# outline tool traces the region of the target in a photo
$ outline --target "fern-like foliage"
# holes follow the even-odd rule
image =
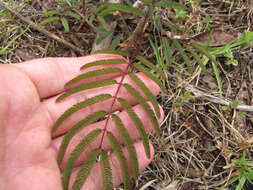
[[[122,177],[125,189],[132,189],[131,178],[137,178],[139,174],[139,165],[137,157],[137,152],[134,145],[134,141],[121,118],[114,111],[115,104],[120,105],[123,111],[128,115],[138,132],[143,144],[147,158],[151,157],[148,135],[142,120],[133,108],[132,104],[125,98],[121,97],[119,93],[122,89],[135,99],[136,102],[142,107],[149,119],[155,131],[160,132],[158,120],[161,116],[160,108],[156,99],[151,90],[142,80],[136,72],[141,72],[165,91],[165,87],[159,78],[166,77],[162,70],[145,58],[138,55],[140,51],[134,52],[132,48],[130,51],[105,50],[100,52],[105,53],[109,53],[126,56],[125,58],[94,61],[83,65],[80,69],[83,73],[73,78],[65,84],[66,91],[58,97],[56,102],[64,101],[66,99],[84,92],[91,89],[98,89],[101,87],[112,86],[116,88],[115,94],[99,94],[81,101],[66,110],[58,119],[53,128],[53,132],[62,127],[64,122],[77,112],[93,105],[110,101],[109,110],[105,111],[101,106],[101,109],[90,113],[75,124],[69,127],[70,129],[64,136],[58,155],[57,160],[59,167],[63,167],[62,178],[63,190],[71,189],[76,190],[80,190],[88,178],[91,171],[95,164],[99,163],[101,170],[102,188],[105,190],[112,190],[113,186],[112,181],[112,164],[109,159],[111,154],[114,153],[121,169]],[[104,3],[98,12],[99,16],[105,16],[116,11],[120,11],[128,14],[143,15],[148,22],[149,10],[145,15],[142,10],[127,5]],[[98,129],[91,130],[74,148],[69,157],[66,157],[66,153],[73,137],[86,127],[100,120],[105,120],[104,124]],[[70,178],[74,168],[75,164],[84,151],[87,154],[76,175],[72,187],[70,184]],[[111,79],[98,80],[94,81],[94,79],[102,78],[96,76],[105,76],[118,73],[120,76],[117,80]],[[109,121],[113,123],[121,141],[108,129]],[[104,148],[105,138],[110,144],[112,150],[109,151]],[[100,143],[92,150],[86,148],[95,141]],[[151,10],[155,1],[146,0],[145,2]],[[169,3],[164,2],[160,6],[169,6]],[[119,65],[125,64],[125,69],[120,69]],[[125,83],[127,75],[131,83]],[[128,154],[126,154],[121,150],[124,146]],[[139,90],[135,89],[137,85]]]
[[[106,137],[109,141],[113,150],[120,164],[125,189],[131,189],[131,177],[136,178],[139,173],[138,169],[139,165],[137,158],[137,154],[134,146],[134,142],[124,124],[118,115],[113,112],[112,107],[117,101],[129,116],[135,125],[144,146],[146,156],[150,159],[150,149],[148,139],[148,135],[140,118],[127,100],[119,96],[119,90],[124,87],[129,94],[135,98],[137,103],[143,108],[149,117],[155,131],[159,133],[159,125],[157,120],[161,115],[159,107],[156,98],[135,71],[139,71],[143,73],[157,84],[163,89],[165,88],[160,81],[158,76],[163,76],[162,72],[154,65],[143,57],[139,56],[135,59],[138,62],[132,62],[128,59],[116,59],[97,61],[86,64],[80,68],[84,73],[67,82],[65,86],[67,88],[65,92],[57,98],[56,102],[63,101],[71,96],[89,89],[94,89],[110,85],[117,85],[117,90],[115,94],[100,94],[79,102],[68,109],[59,117],[54,126],[53,131],[58,130],[67,119],[78,111],[94,104],[100,103],[110,99],[112,103],[111,110],[107,111],[102,110],[91,113],[78,122],[65,134],[59,151],[57,160],[59,165],[62,165],[67,149],[73,137],[81,130],[89,125],[102,119],[108,120],[111,119],[115,126],[123,142],[123,145],[120,143],[113,133],[108,130],[108,121],[102,129],[95,129],[90,132],[77,144],[64,165],[64,169],[62,175],[63,190],[69,189],[69,180],[75,163],[81,155],[93,141],[101,139],[100,145],[88,154],[80,170],[76,176],[72,189],[81,189],[94,165],[99,159],[101,163],[101,170],[103,182],[103,188],[106,190],[112,189],[112,174],[108,151],[102,148]],[[110,79],[82,84],[83,79],[87,79],[101,75],[106,75],[115,73],[116,72],[121,73],[121,78],[120,82]],[[141,92],[137,91],[132,85],[123,82],[127,74],[136,86],[137,85]],[[106,69],[101,69],[85,72],[87,67],[106,65]],[[123,71],[116,67],[119,64],[127,64],[126,70]],[[129,156],[127,159],[121,149],[124,144]],[[131,167],[129,167],[127,160],[129,160]],[[151,104],[146,103],[148,99]],[[150,69],[153,69],[152,73]]]

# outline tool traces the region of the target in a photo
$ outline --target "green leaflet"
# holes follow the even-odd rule
[[[106,8],[102,10],[99,14],[100,17],[106,17],[112,15],[115,11],[116,13],[116,9],[114,8],[110,8],[106,7]]]
[[[166,0],[166,1],[164,0],[163,1],[157,2],[155,4],[156,7],[165,7],[177,9],[184,9],[188,8],[186,6],[182,4],[176,3]]]
[[[117,115],[113,114],[112,116],[112,120],[113,120],[118,130],[120,135],[124,142],[126,148],[127,148],[129,155],[129,157],[133,171],[133,175],[136,180],[139,174],[139,169],[138,171],[139,166],[137,158],[137,154],[135,148],[133,144],[134,143],[130,136],[129,136],[128,132],[124,126],[123,122],[122,121]]]
[[[192,43],[192,46],[201,53],[206,56],[213,62],[216,64],[217,64],[217,62],[215,56],[216,55],[213,55],[206,50],[205,47],[197,43]]]
[[[121,105],[127,112],[129,116],[134,122],[137,129],[143,142],[144,147],[145,151],[146,154],[149,159],[150,157],[150,149],[149,145],[148,136],[145,130],[145,128],[142,122],[138,116],[133,110],[131,105],[124,99],[122,98],[118,98],[117,100]]]
[[[90,67],[102,65],[118,64],[123,64],[127,61],[123,59],[108,59],[106,60],[101,60],[88,63],[84,65],[80,68],[81,70],[86,69]]]
[[[222,92],[222,83],[220,74],[219,70],[217,66],[218,65],[216,60],[216,56],[208,52],[204,47],[199,44],[195,43],[194,43],[191,45],[195,48],[201,53],[207,57],[211,60],[212,68],[214,72],[216,79],[218,87],[220,92]]]
[[[78,92],[83,91],[89,89],[101,87],[114,84],[116,84],[118,83],[114,80],[109,79],[107,80],[92,82],[78,86],[78,87],[70,89],[71,90],[68,90],[63,94],[56,99],[56,103],[57,102],[61,100]]]
[[[92,151],[88,154],[88,155],[86,159],[80,169],[77,175],[73,185],[72,188],[72,190],[81,190],[85,182],[88,177],[91,170],[93,166],[96,162],[96,158],[101,151],[102,150],[96,149]]]
[[[71,115],[79,110],[84,108],[92,104],[106,100],[112,97],[110,94],[101,94],[96,96],[95,96],[91,98],[85,100],[74,105],[63,113],[57,120],[55,123],[54,127],[53,127],[52,131],[55,131],[62,123],[65,119]]]
[[[201,68],[204,73],[208,73],[207,72],[205,65],[204,66],[203,62],[199,56],[194,50],[191,46],[188,46],[188,49],[189,51],[197,62]]]
[[[64,157],[64,155],[66,151],[68,145],[73,136],[79,131],[90,124],[105,116],[108,113],[104,111],[99,111],[94,113],[93,113],[87,116],[82,120],[80,121],[75,125],[73,127],[64,137],[62,142],[58,153],[57,160],[58,164],[60,165]]]
[[[78,20],[81,19],[81,18],[82,17],[77,14],[71,11],[68,11],[64,12],[65,15],[76,19]]]
[[[112,180],[112,173],[109,161],[108,160],[108,156],[106,151],[102,151],[101,154],[101,158],[102,178],[103,184],[102,186],[103,190],[111,190],[113,189]]]
[[[92,77],[102,75],[114,73],[122,73],[122,70],[118,68],[103,68],[105,69],[100,69],[84,73],[74,78],[65,84],[65,87],[70,85],[81,80],[86,79],[90,77]]]
[[[96,44],[98,45],[99,44],[104,40],[110,36],[113,35],[113,31],[107,31],[105,32],[100,34],[100,35],[96,40]]]
[[[129,76],[138,86],[143,91],[147,98],[152,104],[155,110],[157,116],[159,119],[161,115],[159,106],[155,96],[152,93],[149,89],[139,78],[135,73],[130,73]]]
[[[191,73],[193,72],[193,67],[190,59],[186,54],[182,46],[177,40],[173,40],[173,44],[174,46],[178,51],[183,60],[185,61],[188,71]]]
[[[128,52],[116,50],[106,49],[104,50],[98,50],[94,53],[102,53],[115,54],[125,56],[129,56],[130,54]]]
[[[70,28],[69,25],[69,21],[65,18],[61,18],[61,21],[64,28],[66,32],[69,32]]]
[[[42,26],[48,24],[52,22],[57,21],[61,19],[60,17],[50,17],[45,19],[39,23],[38,22],[38,26]]]
[[[127,160],[123,153],[121,149],[121,145],[120,144],[116,138],[112,133],[108,131],[107,134],[107,136],[109,140],[113,150],[115,152],[116,156],[118,159],[120,163],[120,165],[122,172],[123,181],[124,185],[124,189],[129,190],[131,190],[131,179],[129,173]]]
[[[152,1],[150,0],[141,0],[144,4],[148,5],[152,4]]]
[[[146,111],[150,118],[154,129],[155,129],[156,133],[160,133],[160,130],[158,122],[156,118],[155,114],[149,105],[146,101],[137,90],[136,90],[131,86],[128,84],[124,84],[123,86],[128,90],[133,97],[135,97],[138,102],[144,109]]]
[[[59,14],[65,10],[63,9],[60,9],[56,10],[48,11],[44,13],[40,16],[45,17],[56,15]]]
[[[70,176],[72,171],[74,167],[74,164],[78,158],[82,153],[87,146],[93,141],[97,138],[96,137],[103,131],[100,129],[96,129],[87,134],[87,135],[75,148],[71,154],[64,168],[64,170],[62,174],[62,180],[63,188],[64,190],[68,190]],[[86,165],[87,168],[91,167],[88,165]],[[83,181],[82,181],[83,183],[85,182]]]
[[[162,70],[156,67],[155,65],[145,58],[141,56],[139,56],[135,57],[145,65],[150,68],[150,69],[154,71],[164,78],[166,78],[166,77]]]
[[[131,13],[137,15],[143,15],[143,11],[137,8],[136,8],[129,6],[119,3],[103,3],[104,5],[110,9],[114,9],[116,12],[116,10],[127,13]],[[100,14],[100,15],[105,16],[102,11]]]
[[[142,72],[148,77],[152,80],[164,91],[167,89],[165,87],[158,78],[145,68],[141,65],[136,63],[133,63],[133,65],[138,71]]]
[[[162,48],[163,52],[163,55],[165,59],[166,63],[166,68],[167,68],[171,67],[174,62],[175,62],[172,54],[172,50],[168,41],[167,38],[162,38],[162,44],[163,50]]]

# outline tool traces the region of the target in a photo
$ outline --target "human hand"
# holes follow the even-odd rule
[[[92,97],[101,93],[101,92],[113,94],[115,91],[115,85],[104,87],[99,90],[88,90],[78,95],[74,95],[61,102],[57,103],[55,101],[58,95],[64,91],[64,84],[71,79],[80,74],[80,65],[97,60],[118,58],[117,55],[96,54],[89,56],[77,58],[49,58],[39,59],[17,64],[7,65],[0,65],[0,172],[0,190],[24,190],[28,189],[37,190],[62,190],[61,179],[61,169],[58,167],[56,159],[59,148],[64,135],[72,125],[91,112],[102,109],[109,110],[110,101],[103,103],[95,104],[86,109],[80,111],[72,116],[55,132],[51,133],[52,126],[59,116],[69,107],[83,99]],[[135,144],[139,165],[139,170],[141,171],[151,162],[154,152],[151,145],[151,159],[147,158],[142,144],[139,140],[139,135],[133,123],[124,111],[119,113],[119,116],[125,124],[133,140],[136,140]],[[131,103],[146,127],[146,131],[151,131],[153,129],[146,113],[126,91],[122,89],[119,94]],[[102,183],[100,172],[99,163],[97,163],[93,169],[83,188],[90,190],[100,190]],[[70,153],[77,144],[87,133],[95,128],[103,128],[103,120],[87,127],[72,139],[69,150],[67,150],[65,157],[69,156]],[[111,154],[110,160],[113,176],[113,185],[118,185],[122,182],[122,178],[119,164],[114,154]],[[89,152],[98,145],[99,141],[94,141],[79,159],[75,166],[73,178],[88,152]],[[159,87],[144,75],[139,73],[140,77],[152,91],[156,96],[159,92]],[[119,135],[115,129],[113,124],[110,120],[108,130],[111,130],[121,143]],[[110,74],[102,77],[103,79],[110,78],[118,78],[118,74]],[[109,143],[105,141],[103,149],[111,149]],[[125,80],[135,86],[127,76]],[[120,105],[116,104],[115,110],[121,109]],[[63,168],[67,158],[65,158],[61,167]],[[127,155],[127,151],[123,148],[123,152]],[[94,80],[101,79],[101,76]],[[120,67],[126,67],[122,65]]]

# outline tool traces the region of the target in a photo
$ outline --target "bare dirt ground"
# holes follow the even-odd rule
[[[238,66],[227,65],[224,57],[217,58],[222,78],[222,94],[217,94],[218,90],[211,67],[207,65],[207,73],[201,73],[196,70],[191,75],[183,73],[178,67],[168,69],[168,80],[164,81],[168,87],[167,92],[160,95],[159,100],[166,112],[166,118],[163,123],[161,136],[152,138],[156,148],[156,155],[154,161],[144,172],[136,183],[136,189],[167,190],[178,189],[182,190],[199,189],[217,189],[227,182],[229,178],[238,174],[238,168],[223,168],[233,160],[238,159],[244,154],[247,160],[253,160],[253,112],[231,109],[213,101],[202,97],[196,98],[190,93],[184,93],[192,86],[197,87],[201,92],[218,97],[222,100],[239,101],[243,104],[253,106],[253,48],[241,49],[233,53],[238,62]],[[42,33],[33,29],[29,29],[9,46],[10,51],[0,54],[0,62],[6,64],[19,62],[41,57],[82,56],[90,53],[96,34],[93,28],[82,19],[69,19],[70,29],[67,33],[60,22],[54,22],[45,26],[45,29],[72,44],[76,47],[82,49],[81,53],[62,44]],[[182,28],[180,35],[188,37],[216,28],[236,36],[247,30],[253,31],[253,0],[204,0],[200,1],[180,0],[179,2],[189,6],[188,17],[181,19],[168,19],[172,22],[178,22]],[[26,0],[14,1],[8,0],[9,6],[23,16],[36,23],[43,21],[41,14],[51,10],[68,7],[68,5],[58,3],[52,0],[36,0],[32,1]],[[0,7],[0,48],[4,48],[17,35],[26,29],[28,25]],[[82,18],[85,9],[71,9]],[[247,184],[244,189],[253,190],[253,185]],[[162,13],[169,18],[176,15]],[[235,184],[226,189],[235,189]],[[195,2],[197,6],[191,6],[190,2]],[[174,59],[179,59],[175,53]]]

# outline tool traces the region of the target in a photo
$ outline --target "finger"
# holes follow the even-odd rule
[[[80,67],[85,64],[90,62],[107,59],[118,59],[123,57],[118,55],[108,54],[95,54],[88,56],[83,57],[63,58],[46,58],[33,60],[17,64],[13,64],[14,67],[16,67],[26,73],[33,82],[36,87],[39,94],[40,98],[46,98],[60,93],[64,91],[64,84],[73,78],[84,72],[80,71]],[[110,74],[111,75],[100,76],[99,79],[107,79],[115,77],[121,75],[118,73]],[[122,69],[126,68],[126,64],[118,64],[115,66]],[[95,69],[107,68],[113,65],[106,65],[104,66],[97,66]],[[94,68],[88,68],[86,71],[94,70]]]
[[[88,98],[93,97],[97,95],[106,93],[114,96],[118,88],[118,84],[112,85],[89,90],[79,93],[57,103],[54,103],[57,97],[53,97],[47,100],[45,100],[44,104],[47,108],[50,114],[53,121],[54,122],[63,114],[65,110],[66,110],[75,104]],[[97,111],[103,110],[109,113],[121,109],[120,105],[116,100],[112,109],[111,110],[111,105],[113,101],[113,98],[106,100],[89,106],[78,111],[65,120],[57,130],[53,133],[53,137],[55,137],[65,133],[75,124],[79,121],[83,119],[88,115]],[[151,89],[154,95],[157,95],[161,89],[153,81],[148,78],[142,73],[138,73],[139,78]],[[121,97],[125,99],[132,105],[136,105],[137,101],[124,87],[121,87],[117,97]],[[123,82],[130,84],[135,88],[145,97],[141,91],[133,81],[127,76]],[[114,80],[120,81],[122,77],[119,77]]]
[[[64,157],[62,167],[64,166],[67,161],[67,160],[72,152],[78,144],[87,134],[96,129],[104,129],[106,121],[104,120],[93,124],[78,132],[78,134],[73,137],[69,145]],[[133,141],[135,141],[140,138],[139,132],[138,131],[133,121],[129,116],[126,111],[124,111],[117,114],[119,116],[123,123],[130,137]],[[133,107],[133,109],[137,115],[138,115],[142,122],[144,126],[147,133],[153,131],[154,129],[148,114],[146,112],[141,105],[137,105]],[[96,138],[96,140],[89,144],[89,145],[80,156],[76,162],[75,165],[76,166],[83,162],[86,158],[86,154],[87,155],[94,149],[98,147],[101,141],[102,135],[102,134]],[[124,144],[124,142],[116,126],[112,120],[113,119],[109,119],[107,127],[107,131],[108,131],[112,132],[119,142],[119,143]],[[52,144],[55,148],[57,152],[59,151],[61,144],[63,140],[64,136],[62,136],[53,140]],[[111,149],[111,145],[106,136],[103,142],[102,147],[104,150],[109,150]],[[160,106],[161,115],[162,117],[158,120],[160,124],[161,123],[163,119],[164,114],[162,109]],[[152,107],[150,103],[148,104]]]
[[[100,163],[97,163],[93,168],[86,182],[82,188],[82,190],[88,189],[91,190],[102,190],[102,179],[101,168]],[[142,142],[139,141],[134,144],[137,154],[138,161],[139,165],[139,171],[142,172],[146,166],[150,163],[153,158],[154,152],[153,146],[150,143],[151,151],[151,157],[149,160],[146,156],[144,148]],[[116,157],[117,156],[113,153],[109,158],[109,162],[112,169],[113,183],[114,186],[117,186],[121,184],[123,180],[122,179],[122,175],[120,167],[120,164]],[[70,180],[70,188],[71,188],[73,184],[79,168],[77,168],[73,173]],[[123,148],[123,152],[127,159],[128,163],[128,168],[131,168],[130,161],[126,148]]]

